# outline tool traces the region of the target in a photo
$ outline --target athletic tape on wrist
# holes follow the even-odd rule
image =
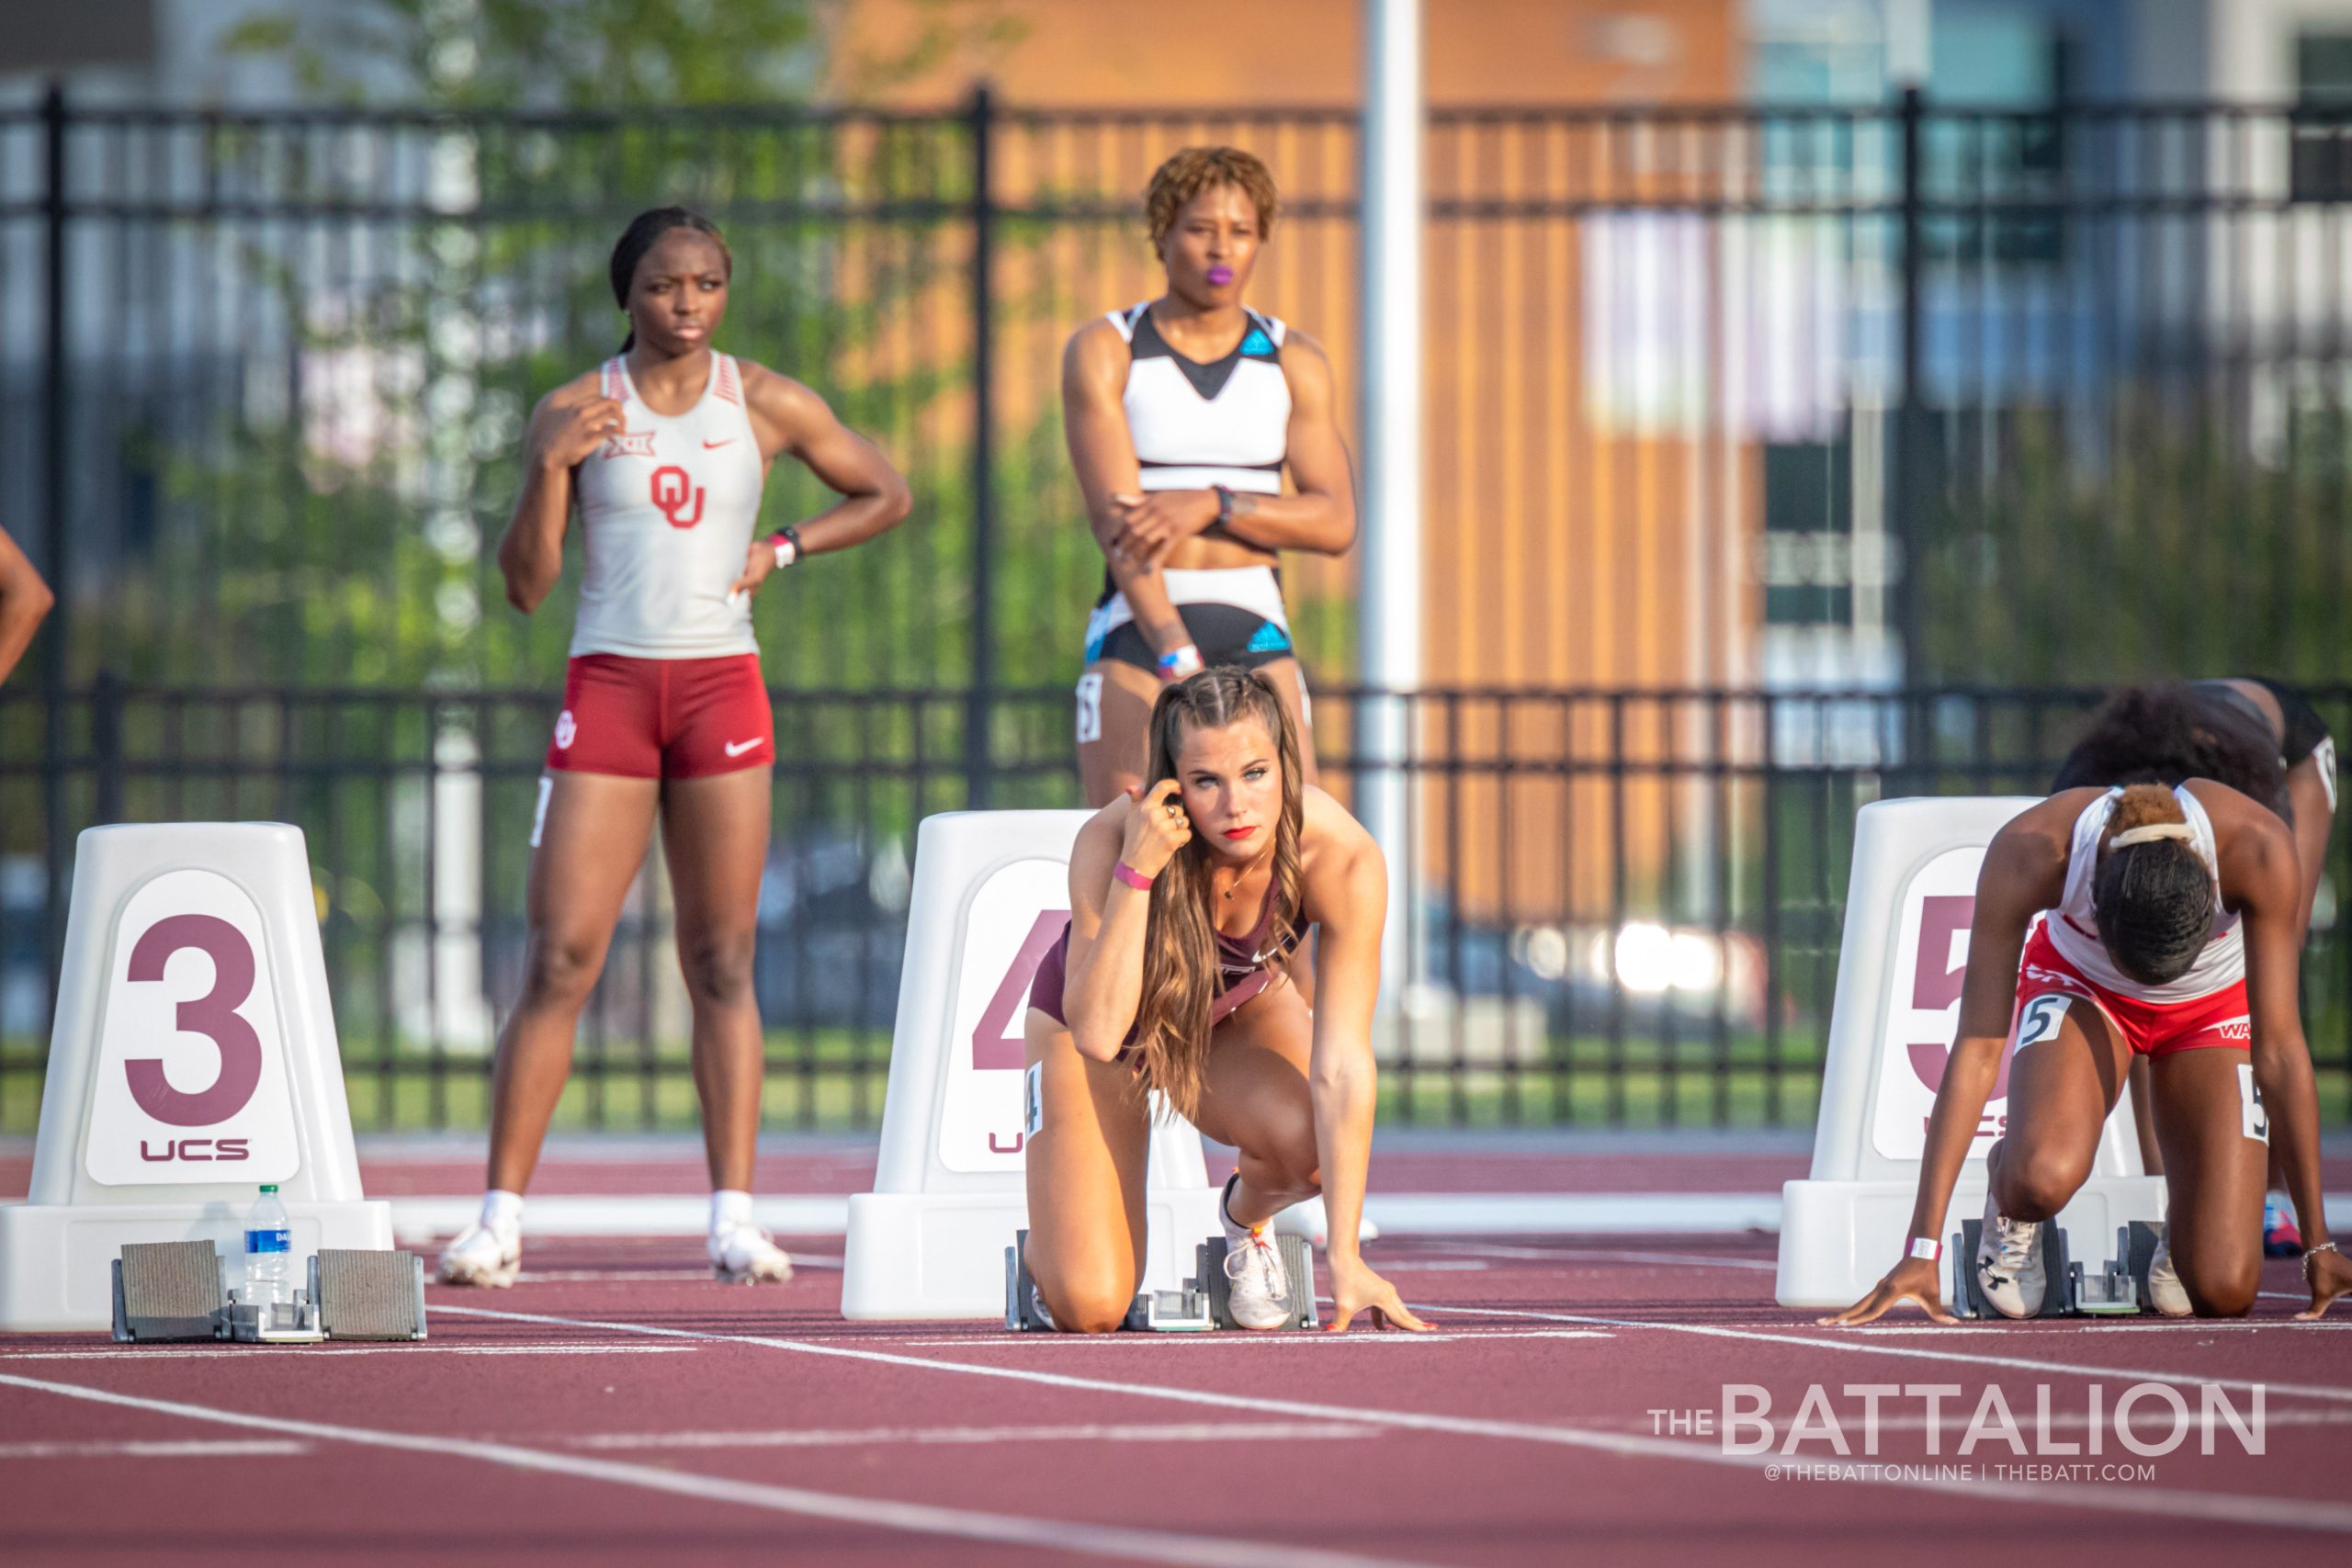
[[[1910,1241],[1908,1254],[1909,1258],[1931,1261],[1939,1260],[1943,1244],[1932,1238],[1924,1236],[1914,1236]]]

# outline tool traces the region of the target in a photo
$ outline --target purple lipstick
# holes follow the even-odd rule
[[[1229,265],[1219,265],[1210,267],[1206,274],[1207,280],[1212,286],[1221,288],[1228,285],[1234,280],[1234,271]]]

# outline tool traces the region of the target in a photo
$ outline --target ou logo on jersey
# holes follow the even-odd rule
[[[705,488],[694,485],[687,470],[676,465],[666,465],[655,469],[650,477],[650,497],[652,504],[661,511],[673,527],[683,530],[695,526],[702,519],[706,492]]]

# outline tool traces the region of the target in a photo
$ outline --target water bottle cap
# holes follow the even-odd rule
[[[264,1194],[277,1194],[279,1190],[278,1184],[263,1184],[259,1190]]]

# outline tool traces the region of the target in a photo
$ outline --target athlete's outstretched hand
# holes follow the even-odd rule
[[[1130,813],[1121,858],[1130,868],[1146,877],[1155,877],[1193,837],[1193,829],[1181,801],[1181,783],[1173,778],[1161,781],[1147,793],[1133,785],[1127,792],[1136,807]]]
[[[1356,1314],[1363,1313],[1371,1326],[1378,1330],[1397,1327],[1426,1333],[1432,1325],[1420,1320],[1403,1305],[1394,1287],[1360,1260],[1326,1258],[1331,1279],[1333,1319],[1325,1332],[1346,1333]]]
[[[1940,1285],[1936,1263],[1928,1259],[1906,1257],[1861,1301],[1840,1313],[1816,1320],[1823,1325],[1857,1325],[1872,1322],[1905,1300],[1917,1302],[1932,1320],[1946,1325],[1960,1321],[1944,1308],[1940,1301]]]
[[[2298,1320],[2308,1321],[2320,1318],[2336,1298],[2352,1294],[2352,1259],[2335,1250],[2306,1252],[2303,1268],[2312,1296],[2311,1307],[2296,1314]]]
[[[538,454],[552,465],[570,469],[593,454],[602,443],[623,429],[623,403],[616,399],[596,395],[570,405],[552,400],[542,409],[532,435]]]
[[[1214,491],[1160,491],[1141,495],[1114,495],[1110,508],[1118,526],[1108,546],[1112,551],[1141,566],[1158,569],[1176,545],[1204,531],[1217,520],[1218,502]]]

